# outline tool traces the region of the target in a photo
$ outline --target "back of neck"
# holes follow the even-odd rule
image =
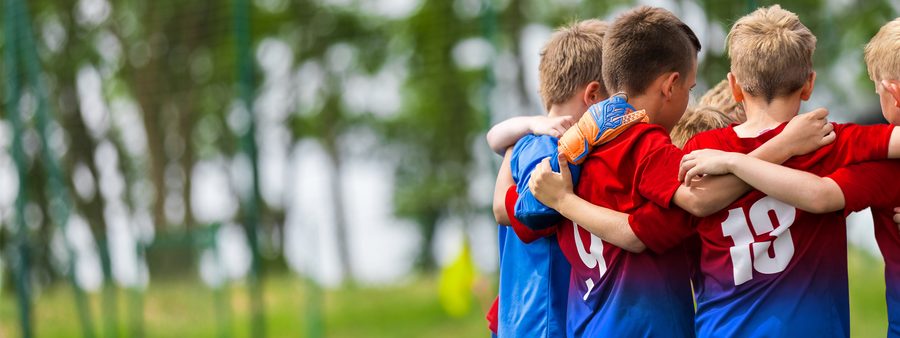
[[[734,128],[739,137],[744,138],[751,138],[759,136],[763,132],[776,128],[781,124],[789,121],[798,114],[800,106],[800,100],[799,95],[790,95],[776,98],[769,102],[760,97],[747,97],[744,102],[747,118],[746,122]]]
[[[577,106],[570,104],[555,104],[550,107],[548,114],[549,117],[555,117],[570,116],[576,121],[582,116],[586,109],[580,109],[584,107]]]

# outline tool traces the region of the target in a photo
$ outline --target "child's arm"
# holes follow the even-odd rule
[[[900,207],[898,207],[894,209],[895,214],[896,213],[893,219],[895,222],[896,223],[900,226]]]
[[[561,137],[565,132],[574,122],[573,118],[569,116],[552,117],[544,116],[520,116],[508,119],[499,123],[490,129],[486,136],[487,141],[491,149],[498,154],[502,154],[524,136],[528,134],[548,135],[557,138]]]
[[[896,159],[900,158],[900,126],[896,127],[895,126],[891,135],[888,153],[888,158],[892,159]]]
[[[792,119],[783,132],[753,151],[749,155],[765,161],[780,164],[794,156],[808,153],[835,140],[834,127],[826,119],[828,112],[822,108],[812,112],[798,116]],[[685,170],[680,170],[679,177],[685,184],[676,191],[672,201],[681,208],[698,217],[706,217],[725,208],[751,189],[749,185],[733,175],[717,176],[711,176],[695,180],[684,180]]]
[[[534,196],[547,206],[556,210],[565,217],[603,240],[627,251],[635,253],[643,252],[646,248],[644,244],[634,233],[629,223],[629,215],[624,213],[595,205],[581,198],[574,193],[571,174],[564,155],[559,155],[560,173],[556,173],[551,169],[548,158],[543,160],[541,164],[536,167],[529,182],[529,187]]]
[[[722,175],[731,173],[758,190],[766,194],[802,210],[813,213],[825,213],[840,210],[846,206],[842,190],[832,179],[771,163],[742,154],[709,149],[695,151],[685,156],[682,166],[682,171],[686,171],[685,182],[701,175]]]
[[[493,205],[492,207],[495,218],[498,224],[507,226],[511,224],[506,210],[505,201],[506,194],[509,187],[515,184],[510,168],[510,162],[513,149],[509,148],[506,151],[497,176],[493,198]]]

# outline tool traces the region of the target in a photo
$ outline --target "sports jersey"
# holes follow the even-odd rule
[[[544,157],[555,156],[557,139],[549,136],[527,135],[518,141],[513,150],[510,166],[513,178],[517,185],[510,188],[506,195],[507,211],[514,226],[499,226],[500,269],[497,336],[502,337],[561,337],[565,335],[566,299],[570,266],[561,252],[553,231],[534,231],[522,225],[512,214],[513,208],[509,206],[517,200],[516,188],[528,190],[527,181],[531,171]]]
[[[697,304],[696,325],[697,335],[702,337],[815,336],[849,336],[849,313],[847,275],[846,225],[843,211],[818,215],[804,212],[755,190],[743,196],[723,210],[698,221],[697,230],[702,244],[696,290]],[[839,125],[835,126],[836,141],[807,155],[795,157],[785,162],[785,166],[824,175],[849,164],[886,157],[890,130],[884,126]],[[755,138],[739,138],[732,126],[698,134],[686,144],[685,151],[708,148],[745,153],[749,153],[782,131],[786,123]]]
[[[889,322],[888,337],[900,337],[900,231],[897,224],[893,221],[894,207],[900,206],[900,161],[885,161],[869,162],[842,168],[828,176],[840,186],[845,198],[845,208],[847,212],[856,212],[871,206],[873,214],[875,237],[885,261],[885,275],[886,295]]]
[[[576,194],[593,204],[627,213],[658,208],[655,212],[648,213],[640,225],[632,225],[638,235],[652,249],[639,254],[630,253],[598,238],[582,228],[570,222],[565,222],[557,228],[557,237],[564,254],[572,266],[569,288],[567,319],[567,335],[573,337],[602,337],[693,336],[693,306],[690,283],[690,262],[686,250],[678,243],[692,233],[688,214],[677,208],[669,209],[670,201],[679,184],[677,177],[678,166],[683,153],[672,144],[667,133],[658,125],[640,123],[633,126],[610,142],[595,149],[583,164],[580,181],[575,188]],[[654,226],[685,230],[679,234],[674,231],[652,231]]]

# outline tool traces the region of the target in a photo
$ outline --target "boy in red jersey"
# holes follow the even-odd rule
[[[900,230],[893,219],[900,200],[900,181],[894,178],[900,171],[900,161],[883,161],[863,163],[842,168],[825,177],[756,160],[740,154],[710,150],[699,150],[685,157],[682,167],[688,181],[695,175],[732,173],[766,194],[810,213],[826,213],[844,210],[848,213],[862,210],[871,206],[875,225],[875,236],[885,262],[885,274],[889,326],[888,337],[900,337]],[[882,27],[865,48],[865,59],[870,77],[873,81],[879,96],[883,115],[891,124],[900,125],[900,53],[900,19],[895,19]]]

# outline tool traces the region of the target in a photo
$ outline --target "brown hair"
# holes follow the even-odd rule
[[[865,47],[865,60],[867,67],[869,76],[873,81],[888,80],[900,80],[900,18],[897,18],[882,26],[878,32]]]
[[[607,89],[611,92],[623,92],[634,96],[642,94],[657,77],[666,72],[678,72],[683,75],[690,71],[697,54],[702,47],[693,31],[669,11],[660,8],[641,6],[624,13],[617,18],[609,29],[604,42],[603,68],[603,78]]]
[[[682,118],[673,128],[670,134],[673,144],[680,148],[684,147],[685,143],[697,134],[705,131],[723,128],[737,121],[714,107],[706,106],[700,106],[698,107],[689,107]]]
[[[761,8],[739,19],[733,26],[727,37],[728,53],[731,60],[731,70],[743,90],[753,96],[763,96],[769,102],[777,97],[795,92],[803,86],[813,71],[812,58],[816,44],[816,38],[808,28],[802,24],[796,14],[783,9],[778,4],[770,7]]]
[[[735,101],[731,88],[727,79],[721,81],[715,86],[705,93],[698,101],[698,106],[709,106],[715,108],[737,122],[740,123],[746,122],[746,116],[743,104],[744,103]]]
[[[602,87],[602,59],[603,39],[609,24],[595,19],[590,19],[571,24],[560,28],[555,32],[542,51],[539,66],[539,93],[548,111],[551,105],[565,102],[573,96],[579,88],[593,81],[600,82]],[[608,96],[605,88],[601,88],[601,96]]]

